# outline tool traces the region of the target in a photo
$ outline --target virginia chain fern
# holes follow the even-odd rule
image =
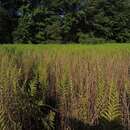
[[[121,114],[119,100],[119,94],[116,86],[113,81],[112,81],[110,85],[109,93],[108,97],[108,101],[107,106],[103,112],[102,112],[101,116],[107,120],[107,121],[112,122],[112,121],[120,119]]]
[[[10,130],[11,126],[10,128],[10,121],[5,110],[2,106],[1,104],[0,109],[0,130]]]

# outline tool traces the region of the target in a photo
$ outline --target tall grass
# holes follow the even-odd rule
[[[129,130],[130,126],[130,45],[111,45],[97,45],[93,46],[77,45],[44,45],[46,46],[38,45],[39,46],[31,45],[7,46],[5,45],[0,47],[0,118],[0,130],[75,130]]]

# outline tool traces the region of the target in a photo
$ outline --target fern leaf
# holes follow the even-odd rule
[[[120,109],[119,99],[119,95],[116,87],[114,83],[112,82],[110,86],[109,97],[108,96],[108,101],[106,109],[102,112],[101,116],[103,117],[110,122],[116,120],[116,119],[120,119],[121,114]]]

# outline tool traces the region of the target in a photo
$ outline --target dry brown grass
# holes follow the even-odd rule
[[[55,120],[59,124],[55,126],[57,130],[85,130],[90,129],[94,130],[96,127],[96,130],[110,130],[122,129],[121,125],[126,129],[130,128],[130,85],[130,74],[129,70],[130,66],[130,56],[129,49],[126,47],[122,48],[117,46],[105,48],[101,47],[86,47],[76,46],[73,50],[71,46],[65,47],[66,46],[60,47],[52,46],[52,50],[45,46],[45,49],[39,51],[34,49],[29,49],[22,51],[17,48],[11,51],[10,51],[5,48],[5,50],[0,52],[0,112],[0,126],[1,130],[5,129],[6,130],[34,130],[32,127],[32,121],[30,121],[30,114],[34,114],[29,104],[30,102],[27,98],[31,98],[35,103],[42,102],[48,105],[53,108],[57,111]],[[26,113],[21,116],[21,110]],[[22,121],[28,118],[27,121],[29,122]],[[37,127],[35,130],[39,130]]]

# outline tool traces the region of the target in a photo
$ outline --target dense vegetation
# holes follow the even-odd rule
[[[48,42],[54,43],[58,42],[59,43],[67,43],[71,42],[84,43],[92,43],[115,42],[126,42],[130,41],[130,4],[129,0],[0,0],[0,43],[50,43]]]
[[[130,126],[130,51],[130,45],[113,45],[98,45],[93,46],[77,45],[47,45],[43,46],[39,45],[38,46],[32,45],[7,46],[5,45],[0,47],[0,130],[129,130]]]

